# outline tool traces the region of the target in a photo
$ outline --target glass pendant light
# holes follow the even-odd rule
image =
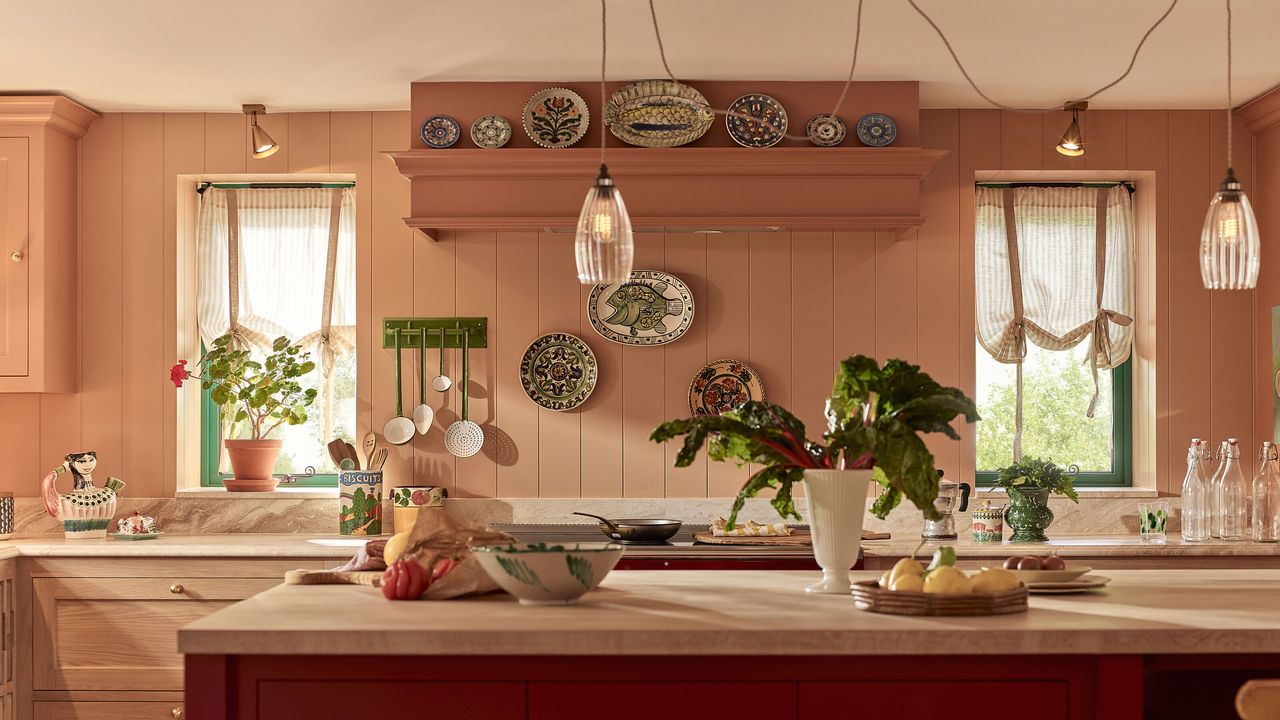
[[[1204,287],[1208,289],[1251,289],[1256,286],[1260,263],[1260,240],[1257,222],[1250,203],[1231,167],[1232,152],[1231,33],[1231,0],[1227,0],[1227,47],[1228,51],[1227,74],[1227,172],[1219,190],[1212,199],[1202,231],[1200,247],[1200,266]]]
[[[601,162],[599,174],[586,196],[577,225],[575,239],[575,253],[579,282],[585,285],[626,281],[630,276],[634,252],[634,240],[631,222],[621,195],[609,174],[605,163],[606,133],[602,119],[601,134]],[[604,110],[607,99],[605,84],[607,52],[607,11],[606,0],[601,0],[602,20],[601,119],[605,115]]]

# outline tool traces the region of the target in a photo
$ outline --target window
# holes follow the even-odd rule
[[[305,185],[201,184],[196,238],[198,327],[203,345],[231,330],[257,360],[266,355],[274,338],[283,335],[301,344],[318,366],[301,384],[319,389],[317,400],[307,410],[307,422],[296,426],[282,425],[272,436],[283,441],[275,472],[296,475],[298,485],[336,485],[336,472],[325,445],[336,436],[354,442],[356,412],[355,313],[355,201],[352,183]],[[205,391],[201,406],[201,486],[220,486],[230,470],[221,444],[222,428],[218,408]]]
[[[1129,486],[1132,481],[1131,438],[1131,349],[1133,330],[1133,214],[1129,188],[1113,184],[1101,186],[978,186],[975,216],[976,395],[981,420],[977,428],[978,484],[991,485],[997,469],[1011,463],[1016,456],[1050,458],[1062,466],[1078,466],[1080,486]]]

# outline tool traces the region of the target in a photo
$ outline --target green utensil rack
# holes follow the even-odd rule
[[[441,346],[441,330],[443,330],[444,348],[462,348],[463,331],[467,333],[469,349],[487,348],[487,317],[389,317],[382,320],[382,344],[384,348],[394,348],[396,333],[400,333],[400,348],[405,349],[423,348],[424,338],[426,348],[437,348]],[[426,330],[425,339],[422,330]]]

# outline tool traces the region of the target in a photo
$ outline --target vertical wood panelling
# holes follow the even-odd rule
[[[288,164],[288,173],[330,173],[330,114],[323,112],[288,113],[288,141],[289,145]]]
[[[729,359],[750,360],[750,329],[740,309],[748,306],[750,299],[748,235],[743,232],[707,235],[707,296],[697,304],[695,323],[706,323],[706,354],[704,360]],[[708,497],[723,497],[735,495],[747,477],[748,469],[736,467],[733,463],[708,463]],[[774,397],[766,386],[766,395],[771,401]]]
[[[1087,128],[1085,139],[1087,151],[1084,157],[1084,168],[1091,170],[1116,170],[1137,169],[1127,163],[1127,123],[1128,113],[1123,110],[1094,110],[1087,113]]]
[[[496,364],[495,412],[499,433],[485,451],[493,454],[497,466],[497,492],[500,497],[537,497],[539,492],[539,409],[525,394],[520,377],[520,361],[530,342],[539,334],[539,303],[530,300],[538,297],[539,275],[537,271],[539,255],[537,231],[499,232],[496,238],[496,268],[497,276],[495,317],[503,331],[495,336],[496,346],[490,349]],[[588,448],[596,446],[598,428],[588,421],[583,428],[584,495],[586,493],[586,479],[601,473],[600,463],[588,461]],[[615,471],[619,482],[607,495],[621,495],[620,471]],[[599,348],[606,343],[583,337],[600,355]],[[601,390],[599,385],[589,403],[595,403]]]
[[[580,311],[579,316],[580,337],[593,351],[597,359],[599,370],[597,385],[590,398],[580,409],[582,421],[582,493],[584,497],[621,497],[623,493],[623,350],[620,344],[609,341],[594,331],[588,316],[588,305],[593,285],[582,285],[579,292]],[[637,242],[652,242],[654,238],[642,235]]]
[[[163,365],[176,361],[154,326],[156,308],[164,304],[163,264],[165,238],[164,117],[159,114],[132,114],[124,116],[124,158],[123,187],[130,189],[124,197],[123,225],[125,239],[121,265],[129,280],[123,284],[123,468],[121,477],[130,483],[163,464],[163,455],[157,439],[165,433],[164,409],[174,402],[174,389],[164,380]],[[219,150],[212,156],[222,158],[225,151]]]
[[[470,384],[468,388],[459,387],[460,392],[470,392],[469,418],[487,431],[486,450],[472,457],[457,460],[455,486],[459,496],[494,497],[497,490],[497,467],[492,453],[500,449],[491,429],[496,415],[495,380],[496,368],[491,359],[496,348],[491,344],[489,349],[470,352],[469,366]],[[489,317],[489,340],[494,344],[506,327],[496,315],[496,237],[493,231],[458,232],[454,239],[456,260],[455,313],[460,316]]]
[[[1034,170],[1042,169],[1045,150],[1044,146],[1043,115],[1039,113],[1026,113],[1003,111],[999,113],[1001,123],[1000,130],[997,136],[1001,143],[1001,169]]]
[[[538,294],[536,300],[539,310],[538,335],[553,332],[565,332],[581,337],[580,315],[578,308],[580,294],[573,251],[574,235],[566,233],[541,232],[538,239]],[[576,411],[560,412],[539,408],[539,467],[540,497],[579,497],[582,489],[581,449],[582,437],[581,430],[582,414]]]
[[[837,360],[834,344],[835,340],[832,323],[853,320],[857,315],[832,312],[835,300],[832,266],[833,248],[833,233],[829,231],[817,232],[794,232],[791,238],[791,315],[789,324],[793,329],[791,343],[792,410],[805,425],[809,437],[818,438],[825,431],[826,423],[824,415],[825,399],[830,393]]]
[[[0,487],[19,496],[39,496],[39,479],[59,462],[62,458],[40,458],[40,394],[22,394],[5,395],[0,406],[0,448],[12,468],[0,481]]]
[[[875,319],[877,354],[882,363],[892,357],[915,363],[917,359],[917,323],[919,304],[917,293],[917,231],[910,231],[899,237],[888,231],[876,231],[875,243],[877,256],[876,270],[878,291],[883,294],[883,301],[878,303]]]
[[[667,382],[664,362],[665,346],[642,347],[628,345],[623,347],[623,497],[660,497],[664,490],[664,449],[648,440],[649,432],[664,419],[664,390]],[[665,266],[665,241],[660,234],[642,234],[637,237],[633,268],[645,270],[662,270]]]
[[[205,172],[212,174],[229,174],[246,173],[249,151],[248,121],[245,115],[230,113],[210,113],[205,115]]]
[[[668,233],[665,238],[665,270],[686,282],[695,300],[695,321],[678,341],[663,346],[665,383],[662,394],[665,400],[663,419],[687,417],[690,413],[689,402],[689,385],[694,374],[706,363],[706,325],[697,321],[698,298],[706,298],[706,234]],[[680,444],[673,442],[663,444],[665,475],[665,495],[669,497],[694,497],[707,496],[706,457],[701,453],[688,468],[674,468],[674,459]]]
[[[353,174],[357,177],[356,198],[356,318],[371,318],[372,261],[372,179],[373,157],[372,112],[344,112],[331,114],[330,153],[330,168],[332,172]],[[356,390],[356,442],[372,428],[372,409],[370,405],[371,375],[369,371],[372,354],[373,322],[358,322],[356,332],[357,385]]]

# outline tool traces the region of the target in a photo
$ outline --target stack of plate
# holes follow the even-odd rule
[[[1010,570],[1014,575],[1025,584],[1032,594],[1059,594],[1083,592],[1102,588],[1111,580],[1107,577],[1087,574],[1092,571],[1092,567],[1081,565],[1067,565],[1063,570]]]

